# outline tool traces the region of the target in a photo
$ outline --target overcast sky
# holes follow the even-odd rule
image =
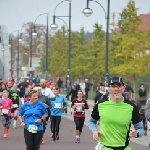
[[[0,0],[0,25],[4,25],[7,27],[8,33],[10,33],[15,30],[21,30],[22,25],[28,22],[34,22],[37,17],[38,16],[43,13],[49,13],[49,25],[52,24],[53,18],[52,18],[54,10],[56,6],[62,0]],[[93,15],[88,18],[84,17],[83,13],[82,12],[83,10],[86,6],[86,1],[88,0],[72,0],[72,12],[71,29],[75,31],[79,31],[81,27],[85,27],[85,31],[89,31],[89,32],[93,31],[93,26],[95,22],[97,22],[103,26],[104,31],[106,27],[106,22],[104,13],[102,9],[98,4],[94,2],[90,2],[90,7],[93,11]],[[115,13],[121,12],[122,9],[126,7],[128,0],[109,0],[111,1],[110,6],[110,14],[113,12],[117,12]],[[138,14],[147,14],[150,10],[150,0],[135,0],[136,7],[139,8]],[[56,10],[56,16],[64,15],[68,16],[69,14],[69,2],[65,1],[58,6]],[[41,15],[36,22],[37,23],[46,25],[46,15]],[[102,4],[106,11],[107,11],[107,0],[97,0],[98,2]],[[63,25],[62,21],[57,19],[56,22],[58,24],[59,28]],[[67,18],[61,18],[65,20],[68,25],[68,18]]]

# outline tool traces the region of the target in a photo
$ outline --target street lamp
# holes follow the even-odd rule
[[[32,79],[32,73],[31,75],[32,67],[32,33],[33,23],[30,28],[30,34],[29,32],[30,38],[30,57],[29,61],[30,59],[29,63],[30,61],[29,67],[30,65],[29,69],[30,67],[29,71],[30,69],[30,76]],[[19,41],[22,42],[22,34],[23,36],[22,29],[23,27],[28,24],[27,22],[27,24],[23,24],[21,28],[21,31]]]
[[[67,95],[69,93],[70,85],[70,60],[71,46],[71,0],[64,0],[62,1],[56,5],[54,12],[53,19],[53,25],[52,23],[51,27],[54,31],[57,27],[57,25],[55,23],[55,18],[64,17],[69,17],[69,28],[68,33],[69,31],[68,42],[68,56],[67,71]],[[68,1],[69,3],[69,16],[55,16],[55,13],[56,9],[59,5],[60,4],[64,2],[64,1]]]
[[[49,65],[48,56],[48,21],[49,13],[45,13],[41,14],[35,19],[34,24],[34,32],[31,34],[35,36],[36,34],[37,36],[36,27],[35,29],[35,24],[38,18],[43,15],[46,14],[47,15],[47,19],[46,24],[47,24],[46,29],[46,72],[45,70],[46,74],[46,81],[48,78],[48,63]]]
[[[89,2],[92,1],[100,5],[103,10],[105,13],[105,19],[107,20],[106,23],[106,44],[105,59],[105,83],[109,82],[108,81],[108,51],[109,47],[108,49],[109,45],[109,25],[110,11],[110,0],[108,0],[107,9],[107,14],[106,16],[106,12],[103,6],[98,2],[94,0],[87,0],[87,8],[84,9],[83,12],[86,17],[88,17],[93,13],[92,9],[89,8]]]

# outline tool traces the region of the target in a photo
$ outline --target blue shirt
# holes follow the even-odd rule
[[[25,125],[24,128],[27,129],[28,129],[29,125],[36,125],[38,127],[38,131],[44,130],[43,129],[43,122],[39,123],[34,121],[38,120],[36,119],[41,119],[43,115],[48,114],[47,110],[46,110],[45,106],[42,102],[38,101],[36,103],[32,104],[31,104],[28,102],[24,103],[21,107],[19,111],[19,116],[24,116],[24,121]]]
[[[51,111],[51,116],[62,116],[62,109],[65,104],[66,104],[64,98],[65,97],[58,95],[60,96],[56,97],[57,98],[53,101],[51,101],[51,108],[52,106]],[[60,108],[56,108],[59,107],[60,106]],[[62,108],[61,109],[61,107],[62,107]]]

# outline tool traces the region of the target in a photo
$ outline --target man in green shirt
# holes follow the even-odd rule
[[[106,98],[102,100],[97,104],[95,106],[93,109],[90,119],[88,120],[88,124],[89,128],[93,133],[93,140],[99,141],[96,147],[95,146],[95,150],[132,150],[129,146],[130,138],[137,138],[142,136],[144,132],[143,129],[143,125],[140,119],[139,112],[139,111],[136,105],[129,101],[125,99],[122,95],[125,89],[125,86],[123,81],[121,77],[118,77],[114,76],[116,77],[111,77],[108,84],[109,84],[108,90],[110,95]],[[96,124],[98,120],[100,120],[100,125],[98,130]],[[131,129],[131,122],[134,126],[134,129]]]

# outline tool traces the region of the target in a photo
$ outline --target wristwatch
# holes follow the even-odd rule
[[[43,122],[43,119],[41,117],[41,122]]]

